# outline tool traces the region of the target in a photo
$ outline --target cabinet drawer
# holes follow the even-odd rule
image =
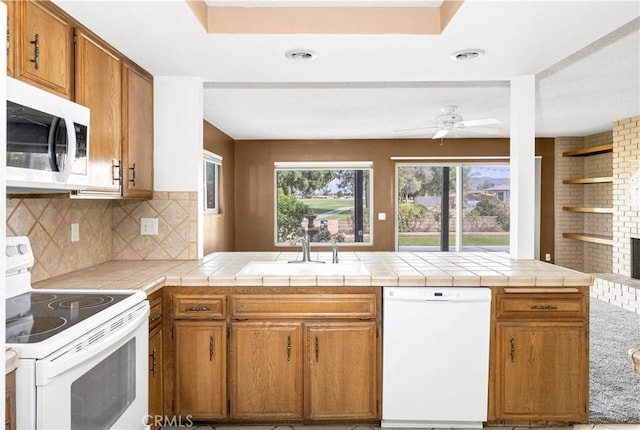
[[[225,295],[193,294],[185,294],[177,293],[173,295],[173,318],[190,318],[197,319],[201,318],[216,319],[224,319],[226,316],[226,306]]]
[[[346,318],[361,319],[376,319],[376,294],[308,294],[304,295],[296,294],[247,294],[245,295],[231,295],[230,311],[232,318],[242,319],[255,318],[305,318],[342,319]]]
[[[162,320],[162,297],[160,294],[159,296],[155,294],[149,297],[150,304],[149,325],[149,331],[150,331],[160,324]]]
[[[582,319],[586,317],[587,313],[587,302],[582,294],[566,295],[562,295],[554,296],[550,294],[543,295],[509,296],[498,295],[497,302],[497,318],[511,318],[515,317],[536,318],[560,318]]]

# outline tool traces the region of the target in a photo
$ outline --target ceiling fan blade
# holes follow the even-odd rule
[[[429,126],[425,127],[420,127],[401,129],[396,129],[392,131],[394,132],[399,132],[410,131],[421,130],[436,129],[439,127],[433,126]]]
[[[445,136],[449,133],[449,130],[441,129],[436,132],[432,138],[433,139],[437,139],[441,138]]]
[[[500,124],[501,122],[499,119],[495,118],[486,118],[482,119],[462,121],[461,121],[457,123],[463,127],[469,127],[482,126]]]

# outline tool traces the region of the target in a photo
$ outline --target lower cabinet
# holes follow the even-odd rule
[[[376,419],[378,415],[377,378],[377,361],[376,335],[377,329],[375,320],[361,322],[340,322],[310,323],[305,325],[306,350],[305,365],[305,406],[306,418],[312,420],[369,420]]]
[[[149,388],[148,393],[148,408],[149,424],[152,430],[159,430],[163,419],[163,340],[162,317],[162,289],[148,296],[150,305],[149,324],[149,343],[148,347],[149,359],[148,370],[149,368],[148,381]]]
[[[574,288],[565,289],[559,288],[538,293],[533,289],[512,289],[511,294],[499,290],[495,295],[493,352],[491,370],[494,374],[492,386],[493,415],[490,408],[490,419],[501,421],[583,421],[588,419],[588,370],[589,366],[588,349],[588,294],[586,290]]]
[[[255,420],[290,419],[301,419],[303,415],[302,393],[303,388],[302,343],[302,324],[295,322],[232,322],[230,330],[230,392],[231,418]]]
[[[16,371],[14,370],[5,376],[5,430],[13,430],[17,429],[15,420],[16,416]]]
[[[227,368],[227,354],[226,321],[174,321],[175,341],[175,388],[174,397],[176,413],[181,416],[191,416],[194,420],[209,419],[221,419],[227,416],[226,380]]]
[[[569,420],[584,415],[587,402],[587,381],[584,376],[586,364],[581,353],[586,350],[585,327],[581,322],[566,322],[561,324],[550,322],[532,322],[506,323],[497,324],[497,349],[503,352],[497,355],[497,368],[501,379],[498,408],[499,414],[504,418],[518,418],[531,417],[538,420]]]
[[[356,287],[324,288],[296,288],[293,294],[289,288],[270,288],[267,294],[264,288],[189,288],[169,287],[166,302],[172,302],[172,335],[166,336],[172,352],[166,370],[172,367],[171,377],[165,377],[169,387],[165,390],[172,398],[170,414],[194,420],[209,420],[239,422],[377,422],[380,418],[380,317],[381,297],[379,288]]]

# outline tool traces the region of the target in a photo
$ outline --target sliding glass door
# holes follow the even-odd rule
[[[505,163],[497,164],[420,164],[398,164],[396,170],[397,196],[397,215],[396,222],[397,250],[402,251],[423,252],[454,251],[509,251],[509,212],[510,184],[509,165]]]

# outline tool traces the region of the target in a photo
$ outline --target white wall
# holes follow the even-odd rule
[[[515,259],[533,259],[535,246],[534,236],[535,214],[535,164],[535,77],[530,75],[517,77],[511,80],[510,168],[511,172],[510,223],[510,256]]]
[[[197,226],[198,248],[198,259],[203,256],[203,169],[202,155],[203,147],[203,83],[201,79],[192,77],[154,77],[154,191],[159,192],[198,192],[198,221]]]
[[[154,151],[154,191],[175,191],[180,192],[200,190],[202,169],[203,127],[203,83],[201,79],[190,77],[154,77],[154,132],[155,136]]]

